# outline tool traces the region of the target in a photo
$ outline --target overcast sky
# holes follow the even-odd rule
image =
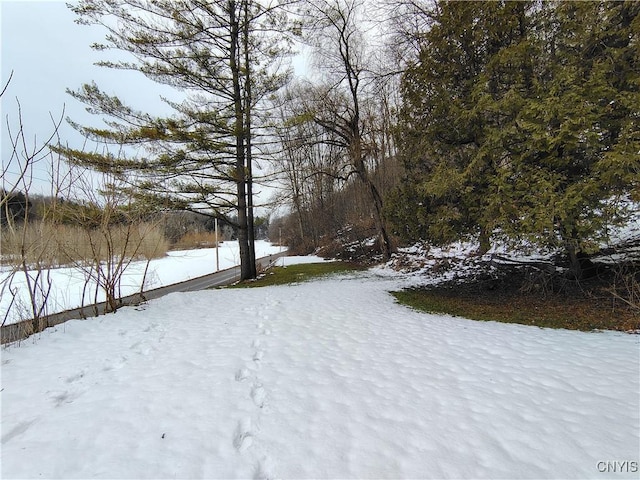
[[[101,27],[75,24],[75,15],[63,1],[0,0],[1,46],[1,84],[5,85],[12,70],[14,75],[1,101],[1,148],[3,172],[11,156],[11,144],[9,140],[7,125],[15,132],[19,126],[17,100],[21,106],[22,118],[29,149],[42,145],[54,131],[52,117],[58,122],[63,115],[83,125],[102,126],[101,119],[86,112],[85,106],[66,93],[66,89],[77,90],[85,83],[95,82],[106,93],[117,96],[130,106],[154,114],[170,114],[170,110],[159,97],[177,98],[175,91],[168,87],[154,83],[139,73],[96,67],[94,62],[106,59],[104,52],[95,52],[89,47],[93,43],[103,41],[106,31]],[[34,172],[30,193],[50,194],[52,181],[48,161],[40,161]],[[76,148],[82,148],[84,139],[63,119],[59,132],[61,142]],[[15,160],[9,164],[8,173],[0,184],[4,188],[15,186],[15,178],[10,175],[18,170]],[[298,75],[307,75],[307,65],[303,55],[298,55],[292,63]],[[257,203],[264,202],[271,196],[269,187],[257,188]],[[124,53],[120,52],[120,59],[131,60]]]
[[[91,123],[95,124],[101,120],[85,112],[85,106],[66,93],[66,89],[78,89],[82,84],[94,81],[107,93],[119,95],[125,103],[154,112],[158,109],[165,110],[159,96],[168,94],[168,88],[153,83],[139,73],[116,71],[94,66],[93,63],[105,58],[90,48],[91,43],[102,41],[105,33],[102,28],[74,24],[75,15],[63,1],[12,1],[0,0],[1,44],[1,80],[4,87],[12,70],[13,78],[1,100],[2,118],[2,161],[5,166],[11,154],[10,142],[8,137],[7,122],[14,131],[19,127],[17,100],[20,102],[23,122],[30,148],[36,143],[40,144],[50,136],[53,130],[52,115],[57,121],[63,115],[83,124]],[[61,140],[77,147],[82,146],[82,138],[64,121],[60,130]],[[42,164],[35,176],[37,180],[49,183],[46,167]]]

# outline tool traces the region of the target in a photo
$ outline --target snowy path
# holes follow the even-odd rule
[[[401,280],[360,273],[296,286],[173,294],[138,309],[126,308],[114,315],[83,321],[73,321],[2,352],[2,478],[27,477],[62,478],[609,478],[636,478],[640,441],[639,336],[611,333],[580,333],[465,320],[418,313],[397,305],[387,291],[398,287]],[[607,462],[627,462],[626,472],[610,474],[600,472]]]

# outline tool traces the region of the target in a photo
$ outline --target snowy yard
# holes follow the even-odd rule
[[[480,322],[416,312],[396,304],[388,292],[416,280],[373,270],[291,286],[217,290],[177,294],[94,319],[70,322],[2,350],[2,478],[559,478],[637,478],[640,441],[640,336],[609,332],[589,333]]]

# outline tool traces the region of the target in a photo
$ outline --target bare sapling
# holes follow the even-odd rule
[[[84,199],[83,205],[74,205],[65,213],[80,229],[78,241],[66,248],[66,255],[69,263],[84,276],[85,282],[83,298],[91,293],[94,307],[103,300],[106,302],[105,312],[115,312],[122,304],[124,275],[134,262],[145,260],[143,275],[139,291],[142,295],[149,273],[149,263],[151,259],[164,255],[168,247],[157,221],[151,220],[136,209],[132,196],[124,193],[124,181],[111,174],[99,174],[85,170],[77,179],[76,187],[80,190],[75,195]],[[84,255],[78,255],[78,249],[83,249]]]
[[[613,298],[637,313],[640,313],[640,273],[633,264],[629,265],[623,263],[617,266],[613,283],[608,291],[613,297]]]
[[[31,145],[27,140],[19,101],[17,101],[17,129],[13,129],[7,116],[6,125],[10,146],[10,155],[2,162],[2,186],[0,190],[1,228],[0,255],[8,266],[0,278],[0,299],[6,307],[2,320],[2,325],[23,320],[31,319],[30,333],[40,331],[46,327],[49,299],[52,291],[51,258],[51,245],[54,241],[53,236],[44,234],[41,229],[44,224],[43,212],[37,212],[31,198],[34,182],[34,171],[38,175],[43,175],[44,163],[52,158],[48,147],[57,135],[63,117],[56,121],[52,118],[53,132],[42,144],[35,140]],[[1,93],[5,94],[8,85],[8,81]]]

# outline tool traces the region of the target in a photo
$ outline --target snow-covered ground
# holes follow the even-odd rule
[[[457,241],[445,246],[439,247],[420,242],[408,247],[400,248],[398,254],[393,255],[391,262],[395,270],[413,274],[423,284],[427,282],[434,284],[456,279],[472,277],[493,264],[516,262],[537,262],[554,264],[553,257],[562,257],[566,253],[560,248],[546,248],[523,241],[515,245],[505,243],[499,240],[493,241],[490,250],[481,256],[478,255],[479,241],[471,240]],[[611,229],[609,242],[599,244],[601,252],[591,258],[596,262],[611,265],[621,262],[640,262],[640,204],[632,204],[637,206],[625,225]],[[559,273],[566,269],[556,265],[555,270]]]
[[[216,271],[216,255],[219,254],[219,268],[223,270],[240,264],[239,250],[237,241],[221,242],[218,254],[214,248],[178,251],[171,251],[163,258],[151,260],[145,277],[146,261],[132,262],[124,272],[120,291],[122,296],[130,295],[139,292],[143,283],[146,290],[176,283],[212,273]],[[81,268],[57,268],[49,271],[48,276],[51,280],[52,287],[47,300],[47,313],[54,313],[94,303],[97,282],[86,276]],[[27,283],[23,272],[12,273],[8,267],[3,267],[0,271],[0,321],[5,318],[5,313],[8,312],[6,325],[25,319],[25,306],[29,304]],[[255,245],[257,258],[280,252],[282,248],[265,241],[257,241]],[[98,288],[97,302],[105,301],[104,292]],[[36,272],[30,272],[31,278],[36,278]],[[42,276],[44,283],[47,276]],[[12,292],[17,293],[15,299]]]
[[[135,308],[84,321],[71,321],[2,350],[2,478],[621,478],[638,478],[640,443],[640,336],[610,332],[585,333],[461,319],[420,313],[398,305],[388,293],[416,280],[377,269],[290,286],[214,290],[170,295]]]

